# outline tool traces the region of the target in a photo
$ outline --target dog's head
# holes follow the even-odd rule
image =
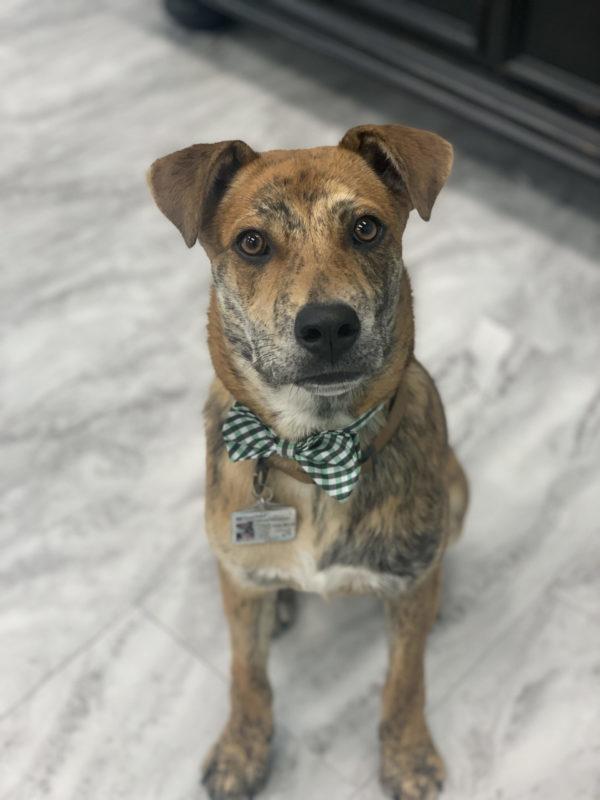
[[[155,161],[147,176],[156,204],[180,231],[189,248],[199,239],[210,257],[214,280],[213,315],[219,334],[220,361],[227,361],[227,371],[268,391],[292,391],[318,397],[347,397],[384,369],[397,343],[399,313],[410,313],[410,296],[402,308],[401,295],[411,293],[403,277],[402,236],[410,210],[414,207],[423,219],[429,219],[432,207],[451,169],[453,148],[436,134],[396,125],[353,127],[336,147],[257,153],[242,141],[197,144]]]

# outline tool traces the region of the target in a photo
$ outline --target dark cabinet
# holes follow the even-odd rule
[[[508,75],[571,106],[584,117],[588,116],[593,120],[600,120],[600,3],[580,0],[568,3],[558,0],[532,0],[515,4],[514,14],[509,20],[507,40],[501,47],[500,58]]]
[[[593,176],[600,177],[600,0],[402,0],[204,0],[204,4],[232,17],[261,25],[418,93],[455,112],[499,132]]]
[[[355,14],[365,23],[370,16],[373,26],[395,26],[399,33],[409,31],[424,43],[463,57],[469,54],[482,70],[507,81],[514,81],[560,103],[571,106],[576,114],[594,121],[600,119],[600,1],[579,0],[569,3],[560,0],[412,0],[333,0],[333,3],[321,3]]]
[[[378,18],[379,23],[385,25],[396,25],[400,28],[439,43],[467,51],[476,52],[478,45],[478,35],[479,3],[475,0],[399,0],[371,0],[367,3],[362,0],[334,0],[330,4],[356,12],[364,12]]]

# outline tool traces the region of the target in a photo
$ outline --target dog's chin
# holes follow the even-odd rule
[[[357,388],[364,379],[363,375],[356,373],[340,373],[336,374],[328,374],[305,377],[296,381],[295,384],[311,394],[316,396],[325,397],[334,397],[346,394]]]

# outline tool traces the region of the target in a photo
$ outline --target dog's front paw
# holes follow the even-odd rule
[[[242,730],[233,730],[227,727],[206,758],[203,767],[202,782],[212,800],[249,800],[264,786],[269,770],[270,734],[266,735],[254,725],[248,725]]]
[[[383,744],[381,760],[380,779],[382,787],[393,800],[437,800],[442,789],[445,776],[445,768],[441,758],[431,743],[424,744],[414,748],[408,749],[396,746],[389,742]]]

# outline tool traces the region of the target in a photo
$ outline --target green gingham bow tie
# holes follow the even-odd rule
[[[348,499],[360,476],[362,457],[358,433],[382,406],[380,405],[370,410],[343,429],[317,432],[297,441],[282,439],[268,426],[263,423],[249,408],[236,401],[222,425],[222,431],[230,459],[235,462],[246,459],[254,459],[275,454],[296,461],[316,484],[338,500]]]

